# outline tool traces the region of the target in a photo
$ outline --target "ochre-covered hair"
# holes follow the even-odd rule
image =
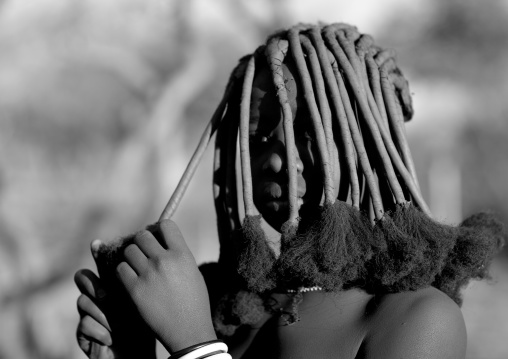
[[[242,58],[232,74],[223,98],[211,120],[184,175],[161,217],[169,218],[176,208],[212,135],[216,132],[214,170],[214,192],[221,251],[216,273],[222,280],[210,287],[212,302],[226,293],[217,306],[216,325],[218,330],[226,335],[232,334],[239,325],[253,323],[266,304],[263,300],[270,292],[318,285],[327,292],[356,287],[378,294],[418,289],[433,285],[461,304],[460,290],[471,278],[486,278],[488,264],[504,242],[504,227],[488,213],[479,213],[457,227],[441,224],[433,220],[421,194],[405,133],[404,122],[411,119],[413,112],[408,84],[395,61],[394,52],[375,45],[372,37],[358,32],[356,28],[346,24],[316,25],[299,24],[287,30],[277,32],[252,54]],[[281,230],[281,250],[278,258],[268,244],[254,205],[249,150],[249,112],[253,80],[258,69],[269,68],[282,113],[288,175],[289,215]],[[312,120],[323,178],[324,204],[316,213],[303,215],[298,212],[296,180],[297,176],[293,122],[281,64],[292,62],[298,71],[295,77],[303,91],[308,112]],[[348,175],[349,190],[335,199],[330,156],[336,155],[335,145],[343,155],[340,160]],[[236,173],[237,147],[239,141],[244,215],[242,222],[238,206]]]

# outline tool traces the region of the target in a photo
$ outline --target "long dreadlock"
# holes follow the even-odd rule
[[[239,325],[255,323],[264,311],[264,300],[271,291],[319,285],[326,291],[355,287],[377,294],[418,289],[433,285],[461,304],[460,290],[471,278],[486,278],[488,264],[503,242],[504,234],[502,225],[489,214],[482,213],[468,219],[457,227],[440,224],[431,218],[429,209],[422,197],[404,129],[404,122],[411,119],[413,110],[407,81],[396,64],[394,51],[379,48],[369,35],[360,34],[355,27],[343,23],[318,26],[299,24],[286,31],[277,32],[252,54],[243,58],[233,72],[223,98],[211,120],[178,186],[161,216],[168,219],[176,209],[212,135],[216,132],[214,171],[214,193],[221,250],[218,271],[222,281],[213,283],[212,304],[229,289],[228,294],[216,306],[215,328],[224,335],[231,335]],[[257,68],[269,68],[282,111],[288,175],[289,218],[281,227],[281,250],[278,259],[269,246],[253,201],[248,127],[252,84]],[[282,66],[289,62],[294,63],[314,130],[323,177],[324,203],[317,215],[300,216],[297,201],[297,166],[293,124]],[[335,146],[341,149],[349,180],[348,194],[335,199],[332,162]],[[245,216],[241,224],[235,168],[238,136],[239,140],[243,199]]]

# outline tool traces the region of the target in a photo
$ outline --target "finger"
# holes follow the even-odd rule
[[[86,339],[99,342],[101,344],[108,346],[112,346],[112,341],[111,334],[106,328],[89,316],[84,316],[80,321],[78,325],[77,331],[77,335],[78,343]]]
[[[93,342],[91,345],[90,351],[88,355],[90,359],[115,359],[115,355],[109,347],[101,345],[97,343]]]
[[[134,242],[145,255],[145,256],[149,258],[153,258],[157,256],[161,253],[165,251],[165,250],[157,240],[154,235],[150,232],[145,230],[137,234],[134,239]]]
[[[99,239],[94,239],[96,240],[92,241],[90,247],[93,258],[96,260],[98,259],[99,253],[100,250],[103,245],[102,241]]]
[[[94,319],[100,324],[104,326],[107,330],[111,331],[111,328],[107,319],[105,315],[93,301],[86,295],[83,294],[78,297],[77,304],[78,311],[81,318],[84,318],[87,314]]]
[[[100,344],[88,338],[83,336],[84,337],[78,337],[78,345],[86,355],[91,359],[114,359],[113,353],[109,347]]]
[[[130,244],[125,248],[124,252],[124,256],[125,260],[135,272],[139,275],[143,274],[146,269],[148,264],[148,260],[144,253],[140,249],[136,244]]]
[[[75,283],[80,291],[82,293],[88,296],[93,299],[99,300],[103,300],[106,295],[106,291],[102,287],[99,278],[91,271],[87,269],[83,269],[76,272],[74,279]]]
[[[190,251],[186,243],[184,238],[175,222],[166,218],[165,220],[160,221],[159,226],[160,226],[160,230],[162,234],[162,239],[167,246],[171,250]]]
[[[92,346],[92,340],[79,333],[77,335],[77,339],[78,345],[87,356],[90,354]]]
[[[132,288],[138,277],[135,271],[131,268],[127,262],[122,262],[117,266],[116,271],[118,279],[122,282],[122,283],[126,289]]]

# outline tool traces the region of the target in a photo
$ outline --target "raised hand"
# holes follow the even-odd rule
[[[169,220],[163,220],[153,232],[160,238],[155,238],[154,234],[148,231],[141,232],[135,236],[133,244],[128,245],[124,252],[125,262],[121,262],[117,268],[117,274],[138,310],[140,315],[161,342],[171,353],[198,343],[216,339],[212,323],[207,289],[204,280],[188,247],[176,224]]]

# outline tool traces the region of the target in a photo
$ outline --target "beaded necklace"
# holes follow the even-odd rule
[[[284,325],[292,325],[300,321],[300,317],[298,311],[299,306],[303,300],[303,293],[312,292],[323,291],[322,287],[316,286],[311,287],[300,287],[296,289],[289,289],[285,290],[286,293],[292,295],[292,299],[290,309],[291,310],[287,311],[282,307],[275,310],[275,314],[279,315],[285,321]]]

